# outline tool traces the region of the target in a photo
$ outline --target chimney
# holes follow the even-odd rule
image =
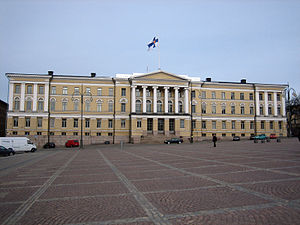
[[[211,82],[211,78],[206,78],[206,82]]]
[[[96,75],[96,73],[91,73],[91,77],[95,77]]]
[[[53,75],[54,72],[52,71],[48,71],[48,75]]]
[[[241,79],[241,84],[246,84],[246,79]]]

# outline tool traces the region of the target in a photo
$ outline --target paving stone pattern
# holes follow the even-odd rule
[[[204,143],[164,145],[125,145],[122,151],[119,145],[106,145],[88,146],[81,150],[75,149],[40,150],[34,153],[26,153],[13,156],[0,158],[0,224],[19,224],[23,225],[46,224],[78,224],[151,225],[184,224],[201,225],[210,224],[235,225],[242,224],[257,225],[293,225],[300,224],[300,143],[295,139],[285,139],[280,143],[273,141],[269,143],[255,143],[251,141],[229,142],[218,142],[215,149],[211,143]]]

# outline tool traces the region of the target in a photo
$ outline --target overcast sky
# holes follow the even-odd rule
[[[96,72],[98,76],[113,76],[117,73],[147,72],[147,66],[150,72],[158,69],[158,48],[147,52],[147,44],[154,36],[158,35],[160,46],[161,69],[167,72],[205,78],[211,76],[212,80],[223,81],[238,81],[242,78],[247,78],[248,82],[290,84],[299,94],[300,90],[300,1],[294,0],[187,0],[183,1],[169,0],[64,0],[0,0],[0,99],[7,101],[8,83],[5,73],[11,72],[26,73],[39,73],[46,74],[48,70],[53,70],[55,74],[74,75],[88,75],[92,72]]]

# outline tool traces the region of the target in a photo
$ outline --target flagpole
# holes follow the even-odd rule
[[[156,36],[158,40],[158,70],[161,70],[160,61],[160,38],[157,36]]]

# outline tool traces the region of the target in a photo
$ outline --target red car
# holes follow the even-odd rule
[[[65,144],[66,147],[79,147],[79,141],[77,140],[68,140]]]
[[[276,134],[270,134],[270,139],[276,139],[277,138]]]

